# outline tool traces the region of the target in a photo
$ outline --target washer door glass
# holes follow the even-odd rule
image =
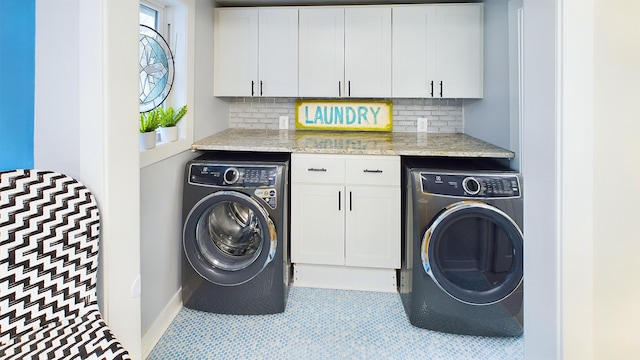
[[[213,265],[224,270],[235,271],[245,268],[253,262],[259,255],[262,249],[262,239],[264,232],[259,222],[257,214],[246,205],[236,201],[221,201],[210,207],[198,220],[196,231],[196,241],[201,254]]]
[[[448,206],[435,218],[423,236],[421,254],[424,269],[437,285],[451,296],[463,302],[473,304],[491,304],[500,301],[515,291],[522,281],[523,269],[523,236],[521,231],[511,218],[499,209],[485,203],[474,201],[463,201]]]
[[[274,257],[277,240],[275,228],[265,209],[254,199],[240,192],[220,191],[209,196],[200,201],[191,211],[185,223],[183,244],[186,256],[193,267],[199,274],[209,281],[222,285],[240,284],[249,280],[258,274]]]

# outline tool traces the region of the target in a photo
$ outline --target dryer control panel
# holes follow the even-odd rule
[[[520,197],[520,190],[521,192],[519,177],[512,175],[475,175],[438,173],[426,172],[420,172],[419,175],[421,190],[425,193],[468,198],[507,198]]]
[[[278,166],[235,166],[208,164],[191,164],[189,172],[189,183],[198,185],[224,187],[224,186],[243,187],[263,187],[274,186],[277,180],[278,170]]]

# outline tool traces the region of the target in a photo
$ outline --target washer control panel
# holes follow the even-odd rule
[[[426,193],[460,197],[479,198],[499,198],[520,197],[521,188],[518,176],[505,174],[495,175],[471,175],[424,172],[419,172],[419,176],[422,193]]]
[[[198,185],[222,187],[226,186],[243,187],[262,187],[275,186],[278,174],[278,166],[237,166],[206,164],[190,164],[189,175],[189,183]]]

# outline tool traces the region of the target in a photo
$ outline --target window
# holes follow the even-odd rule
[[[175,70],[173,52],[166,39],[161,33],[162,28],[170,29],[170,26],[159,26],[159,24],[164,25],[161,19],[165,9],[155,8],[141,4],[140,7],[140,36],[139,40],[140,44],[139,51],[140,70],[139,75],[139,96],[140,112],[149,116],[149,112],[153,111],[157,108],[167,108],[167,104],[164,103],[170,93],[175,76]]]
[[[158,23],[159,11],[148,6],[144,4],[140,4],[140,24],[148,26],[152,28],[158,32]]]
[[[159,131],[156,135],[157,142],[155,148],[141,150],[139,164],[143,167],[164,159],[189,149],[193,140],[193,79],[194,49],[192,44],[194,37],[194,0],[144,0],[139,2],[139,23],[156,31],[147,30],[155,35],[158,43],[148,47],[141,41],[140,51],[141,71],[139,75],[141,112],[149,111],[143,109],[143,96],[154,91],[142,86],[150,84],[158,88],[168,90],[154,103],[149,104],[149,110],[159,105],[165,108],[172,107],[177,111],[186,104],[188,112],[177,125],[178,139],[174,141],[166,141],[160,136]],[[157,49],[166,48],[165,42],[170,49],[173,66],[168,66],[164,70],[161,62],[150,52],[155,45]],[[163,86],[160,80],[154,83],[155,79],[159,79],[166,73],[170,73],[173,80],[168,86]],[[141,25],[141,39],[147,34]],[[145,63],[145,58],[150,60],[149,64]],[[149,65],[144,72],[141,70]],[[161,40],[155,32],[161,35]]]

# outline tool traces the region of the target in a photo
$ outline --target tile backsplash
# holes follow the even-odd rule
[[[428,132],[452,133],[463,132],[463,100],[451,99],[392,99],[393,107],[393,132],[417,132],[417,118],[426,117],[428,121]],[[228,98],[230,115],[229,128],[279,129],[279,117],[284,115],[289,116],[289,129],[295,129],[295,98],[254,98]]]

